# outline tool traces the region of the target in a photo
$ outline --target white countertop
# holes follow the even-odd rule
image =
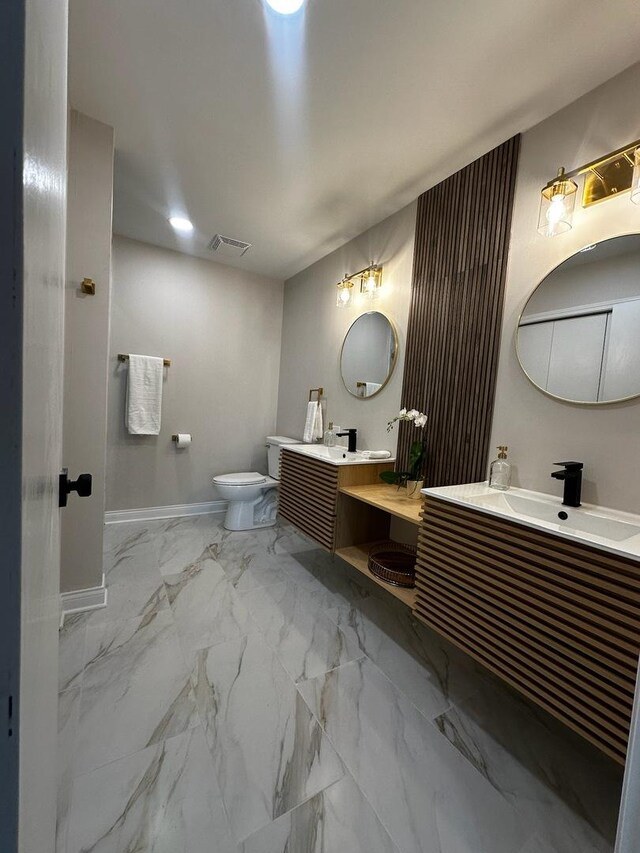
[[[310,444],[285,445],[284,450],[301,454],[338,466],[344,465],[394,463],[396,458],[392,455],[386,458],[376,458],[372,459],[363,457],[361,450],[354,453],[350,453],[343,447],[338,446],[332,447],[328,447],[324,445]]]
[[[562,505],[563,498],[518,488],[511,488],[505,492],[493,489],[485,482],[423,489],[422,494],[452,503],[473,508],[480,512],[509,519],[525,526],[554,533],[564,539],[580,542],[605,551],[640,561],[640,515],[584,503],[579,509]],[[566,520],[558,517],[560,512],[568,514]]]

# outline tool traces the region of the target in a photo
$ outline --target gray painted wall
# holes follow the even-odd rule
[[[63,462],[73,479],[82,472],[93,474],[93,492],[90,498],[80,498],[73,492],[62,516],[61,591],[89,588],[101,585],[105,495],[107,399],[107,373],[111,279],[111,238],[114,140],[112,128],[73,110],[70,114],[68,162],[67,262],[65,305],[65,364],[64,387]],[[81,294],[80,284],[85,276],[96,281],[96,296]]]
[[[630,202],[628,193],[585,210],[577,202],[572,231],[549,239],[538,234],[536,228],[541,187],[555,174],[559,165],[572,169],[638,138],[637,117],[631,107],[636,102],[640,79],[640,63],[523,134],[514,210],[505,302],[504,320],[491,446],[509,444],[511,461],[515,465],[514,484],[552,494],[559,494],[561,485],[549,478],[555,460],[574,458],[585,462],[584,500],[635,512],[640,511],[640,400],[595,407],[559,402],[545,395],[530,383],[518,365],[515,349],[515,330],[520,311],[539,282],[557,265],[585,245],[623,234],[640,231],[640,208]]]
[[[278,433],[298,437],[302,435],[309,389],[323,386],[327,400],[327,419],[343,427],[357,427],[359,449],[388,449],[395,452],[397,433],[386,433],[386,424],[400,409],[406,332],[411,286],[416,211],[417,203],[413,203],[287,281],[285,285],[284,314],[278,407]],[[355,318],[371,308],[385,313],[395,325],[399,335],[399,358],[393,375],[387,386],[372,399],[359,399],[350,395],[344,387],[340,374],[340,351],[345,334]],[[372,262],[383,264],[383,291],[373,304],[356,295],[354,304],[345,309],[336,308],[336,284],[343,277],[365,267]],[[412,401],[403,401],[410,407]]]
[[[194,503],[216,499],[210,480],[214,474],[251,470],[266,472],[265,437],[275,429],[282,325],[283,282],[116,236],[113,243],[113,263],[109,377],[106,509],[112,510]],[[161,434],[156,437],[129,436],[124,427],[124,407],[127,367],[117,363],[117,352],[133,352],[170,358],[173,365],[165,370]],[[193,433],[193,442],[189,449],[177,450],[170,436],[178,432]]]

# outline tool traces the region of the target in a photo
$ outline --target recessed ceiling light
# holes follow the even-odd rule
[[[304,4],[304,0],[266,0],[267,5],[279,14],[288,15],[298,12]]]
[[[193,231],[194,227],[190,220],[186,219],[187,218],[173,216],[169,218],[169,222],[172,227],[177,231],[185,233],[189,233]]]

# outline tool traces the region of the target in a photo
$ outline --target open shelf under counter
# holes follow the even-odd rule
[[[413,608],[415,603],[416,589],[410,588],[398,587],[380,580],[371,573],[368,568],[368,560],[370,549],[375,545],[380,543],[373,542],[363,544],[355,545],[340,548],[335,551],[336,555],[365,575],[373,582],[404,603],[408,607]]]
[[[421,523],[422,500],[407,498],[403,490],[393,485],[379,483],[371,485],[353,486],[343,486],[339,489],[341,493],[375,507],[396,517],[417,525]]]

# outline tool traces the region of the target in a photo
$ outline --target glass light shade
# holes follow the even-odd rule
[[[376,299],[379,295],[382,283],[382,269],[378,267],[373,267],[365,272],[361,279],[360,292],[367,298],[371,300]]]
[[[572,218],[576,200],[577,184],[564,176],[564,169],[560,169],[557,178],[545,186],[541,192],[541,199],[538,223],[538,231],[545,236],[554,236],[572,229]]]
[[[346,279],[343,279],[337,286],[337,293],[336,306],[339,308],[346,308],[351,304],[353,291],[353,282]]]
[[[631,201],[636,204],[640,205],[640,148],[637,148],[634,153],[634,166],[631,185]]]

